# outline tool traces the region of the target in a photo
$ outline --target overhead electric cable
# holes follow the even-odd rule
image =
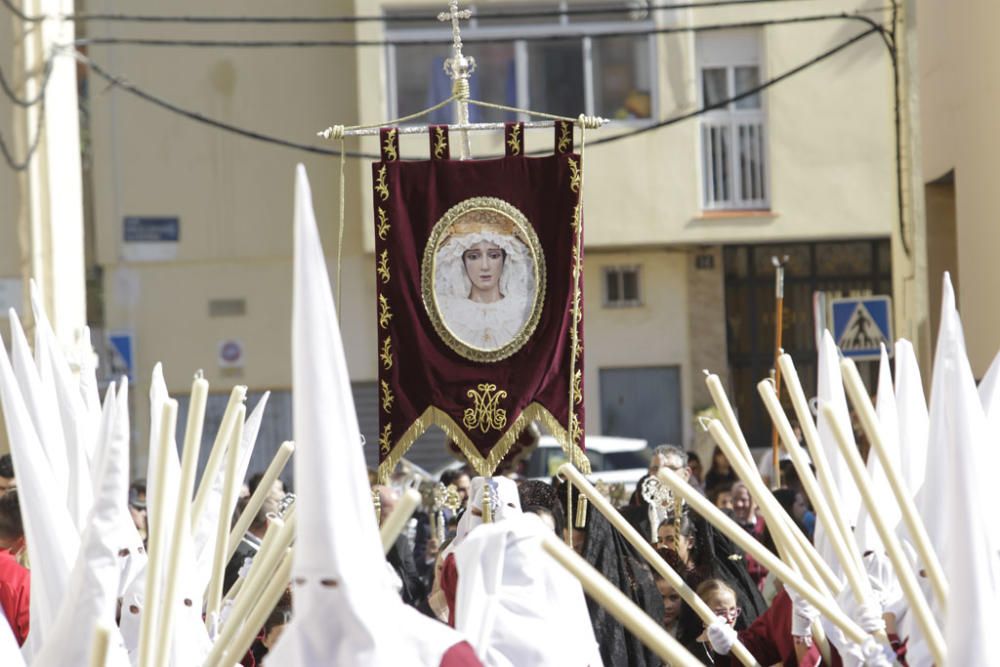
[[[92,71],[110,84],[162,108],[193,120],[228,132],[267,143],[321,155],[340,156],[340,151],[289,140],[240,127],[184,108],[137,86],[120,76],[106,70],[87,55],[75,51],[75,57]],[[760,92],[831,57],[867,36],[882,31],[881,25],[868,29],[781,74],[739,94],[711,105],[707,105],[693,111],[619,134],[590,142],[591,145],[609,143],[625,139],[686,120]],[[346,156],[359,159],[378,160],[378,155],[347,150]]]
[[[347,24],[373,22],[425,22],[437,20],[437,13],[392,15],[290,16],[228,16],[192,15],[184,16],[127,14],[119,13],[78,13],[52,17],[75,22],[137,22],[162,23],[249,24]],[[779,4],[793,2],[812,2],[817,0],[707,0],[703,2],[672,3],[668,4],[662,3],[636,7],[622,4],[579,7],[569,7],[562,9],[525,10],[508,12],[476,12],[473,16],[479,20],[541,18],[571,16],[587,16],[616,14],[633,15],[641,13],[724,7],[735,5]],[[6,7],[20,19],[27,22],[40,22],[50,17],[42,15],[28,15],[9,0],[0,0]]]
[[[882,29],[879,23],[861,13],[838,13],[738,22],[656,28],[638,30],[584,31],[503,37],[487,36],[479,37],[463,35],[463,44],[504,43],[522,41],[567,41],[585,39],[604,39],[755,28],[777,25],[786,25],[838,20],[855,20]],[[218,48],[335,48],[406,46],[446,46],[452,43],[451,36],[440,38],[407,40],[260,40],[176,39],[120,37],[95,37],[76,40],[74,44],[79,46],[118,45],[161,47]],[[877,10],[864,10],[868,13]]]

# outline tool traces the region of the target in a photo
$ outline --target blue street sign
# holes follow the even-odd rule
[[[831,305],[833,336],[844,356],[859,360],[871,360],[880,358],[880,345],[885,344],[890,356],[892,355],[891,296],[871,296],[867,297],[833,299]]]
[[[111,374],[113,379],[125,374],[130,382],[134,382],[134,347],[133,334],[129,332],[112,332],[107,335],[111,350]]]
[[[127,243],[146,242],[178,242],[180,233],[179,226],[179,218],[175,216],[126,216],[124,220],[123,230],[124,234],[123,239]]]

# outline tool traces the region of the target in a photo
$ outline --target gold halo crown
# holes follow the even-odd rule
[[[450,227],[447,240],[475,233],[489,232],[507,236],[513,236],[525,244],[522,232],[511,218],[498,211],[489,209],[473,209],[464,215]]]

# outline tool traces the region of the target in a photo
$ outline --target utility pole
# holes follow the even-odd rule
[[[931,343],[928,282],[926,223],[920,137],[919,92],[919,73],[917,59],[917,0],[894,0],[889,19],[892,23],[896,56],[895,82],[898,105],[898,129],[899,135],[901,206],[900,219],[892,227],[892,276],[894,299],[894,316],[898,335],[912,341],[921,368],[930,369]],[[925,382],[929,381],[930,373],[924,373]]]
[[[67,51],[55,56],[58,45],[72,45],[75,38],[75,24],[57,17],[74,13],[74,0],[27,0],[22,6],[25,14],[48,17],[40,22],[26,22],[20,46],[25,70],[25,95],[30,98],[38,94],[44,78],[40,75],[51,58],[51,71],[44,88],[44,102],[29,109],[26,115],[26,146],[41,131],[39,144],[27,172],[26,194],[29,204],[23,209],[27,215],[27,256],[23,262],[25,316],[28,312],[30,279],[35,281],[57,338],[71,363],[77,364],[90,349],[90,340],[81,340],[86,324],[86,304],[83,203],[76,62]]]

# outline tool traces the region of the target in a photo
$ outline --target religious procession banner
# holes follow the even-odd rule
[[[491,475],[532,420],[540,421],[555,436],[576,466],[589,473],[583,438],[582,216],[580,206],[582,167],[580,156],[572,152],[573,124],[558,122],[555,131],[556,147],[552,156],[525,157],[522,124],[509,124],[506,129],[506,155],[496,160],[451,160],[447,126],[429,127],[431,160],[400,161],[397,129],[381,130],[381,161],[372,165],[376,249],[377,323],[379,357],[380,477],[387,478],[411,444],[434,423],[443,429],[480,475]]]

